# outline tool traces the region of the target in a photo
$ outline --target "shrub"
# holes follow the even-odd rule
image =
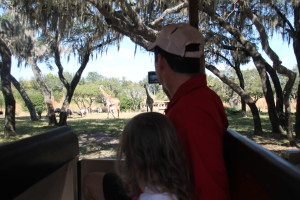
[[[28,94],[29,97],[35,107],[35,110],[39,109],[46,110],[46,105],[45,107],[44,99],[42,95],[43,94],[37,93],[31,93],[33,94]],[[29,111],[28,110],[28,108],[26,106],[24,101],[23,100],[22,106],[23,110]]]

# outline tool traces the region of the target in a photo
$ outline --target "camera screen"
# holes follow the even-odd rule
[[[157,77],[155,71],[152,71],[148,72],[148,82],[149,84],[153,84],[158,83]]]

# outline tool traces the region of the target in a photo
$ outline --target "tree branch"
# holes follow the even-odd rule
[[[278,15],[283,21],[284,23],[288,24],[288,25],[290,29],[291,32],[292,30],[292,34],[291,37],[293,37],[294,39],[295,35],[295,30],[291,23],[290,22],[286,17],[287,16],[283,14],[276,5],[269,3],[266,4],[271,6],[270,7],[274,9]]]
[[[123,14],[125,13],[126,15],[126,12],[113,12],[113,8],[109,5],[102,6],[95,0],[88,0],[88,2],[92,5],[104,16],[107,23],[110,27],[124,35],[128,36],[132,40],[141,46],[145,48],[147,48],[148,44],[148,41],[154,41],[156,36],[157,31],[155,31],[152,29],[146,26],[142,23],[140,23],[139,18],[133,17],[137,15],[138,15],[135,11],[130,8],[132,13],[131,13],[129,18],[136,20],[132,23],[127,20],[121,20],[124,18],[128,18]],[[130,5],[128,4],[124,5],[123,9],[129,9]],[[138,25],[138,27],[135,26]]]
[[[63,73],[63,67],[61,63],[59,47],[59,34],[57,31],[54,39],[54,41],[53,48],[55,60],[56,65],[58,69],[58,71],[59,77],[62,83],[63,83],[66,89],[67,87],[68,89],[69,85],[68,81],[64,78]]]
[[[205,67],[218,77],[218,78],[222,80],[222,82],[226,84],[234,91],[245,100],[246,103],[255,103],[255,102],[248,93],[244,91],[241,87],[227,77],[214,66],[210,64],[206,63],[205,66]]]
[[[157,26],[155,25],[159,24],[162,20],[163,22],[164,16],[165,18],[168,14],[175,13],[179,12],[181,9],[189,7],[188,6],[188,2],[186,1],[182,3],[181,3],[176,6],[175,7],[166,9],[162,14],[162,15],[152,22],[151,21],[151,25]]]
[[[244,8],[246,15],[254,24],[256,28],[259,33],[261,39],[261,43],[262,47],[270,59],[272,60],[273,64],[273,68],[279,73],[285,76],[289,79],[286,85],[285,84],[285,89],[284,96],[287,95],[289,96],[291,92],[296,77],[296,73],[288,69],[282,65],[280,64],[282,63],[278,56],[273,50],[270,46],[268,41],[268,37],[265,30],[264,26],[261,23],[256,15],[252,13],[247,4]],[[289,98],[287,97],[286,97],[284,98]]]
[[[243,47],[231,46],[222,44],[220,45],[223,49],[227,50],[238,51],[244,52],[248,54],[248,51]]]
[[[236,3],[239,1],[237,0],[234,2],[233,1],[234,6],[233,10],[226,16],[228,17],[224,17],[227,19],[231,16],[229,15],[233,15],[231,14],[235,11],[236,7]]]
[[[269,44],[268,40],[268,36],[266,32],[264,27],[259,20],[259,18],[254,14],[252,12],[249,8],[248,5],[245,5],[246,3],[244,5],[244,10],[246,15],[254,24],[256,28],[259,33],[261,40],[260,38],[261,44],[263,49],[269,57],[273,62],[273,66],[276,70],[280,66],[282,62],[280,60],[278,56],[272,49]]]
[[[213,53],[225,60],[231,67],[235,69],[235,67],[226,56],[224,56],[220,53],[216,51],[212,51],[212,53]]]
[[[125,11],[128,11],[126,12],[125,12],[130,18],[137,28],[138,28],[142,27],[143,23],[143,22],[139,15],[132,9],[131,5],[126,2],[128,1],[121,1],[121,9]]]

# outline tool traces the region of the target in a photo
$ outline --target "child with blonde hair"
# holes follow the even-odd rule
[[[121,136],[119,147],[117,153],[116,174],[109,173],[105,174],[102,180],[103,187],[101,189],[98,185],[87,186],[86,191],[88,195],[88,199],[101,199],[102,196],[106,200],[116,199],[120,200],[124,199],[155,200],[191,200],[193,194],[189,170],[183,151],[178,140],[176,131],[172,123],[167,117],[162,114],[154,112],[138,114],[130,120],[126,125]],[[90,174],[90,180],[97,180],[97,174]],[[103,194],[99,194],[99,188]],[[90,190],[87,188],[96,188]],[[88,181],[91,183],[94,181]]]
[[[117,165],[117,171],[120,176],[130,195],[136,194],[137,187],[142,192],[139,196],[140,200],[149,199],[184,200],[191,199],[191,182],[188,167],[185,160],[184,153],[177,138],[177,135],[172,123],[167,117],[162,114],[153,112],[139,114],[132,118],[125,127],[120,140],[120,143],[117,155],[118,160]]]

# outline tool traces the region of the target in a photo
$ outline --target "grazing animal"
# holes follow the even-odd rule
[[[153,105],[154,101],[151,97],[148,91],[146,84],[144,84],[144,86],[146,93],[147,97],[146,101],[147,113],[148,111],[148,107],[151,113],[153,110]]]
[[[73,113],[74,112],[70,109],[67,109],[67,116],[71,116]]]
[[[80,115],[82,117],[86,115],[87,113],[88,115],[88,110],[86,109],[80,109],[77,111],[78,115]]]
[[[54,111],[55,114],[60,114],[61,110],[60,108],[56,108]]]
[[[118,117],[119,119],[120,107],[120,101],[119,99],[114,97],[106,92],[102,87],[103,86],[99,85],[99,89],[102,94],[103,94],[104,98],[104,105],[106,106],[107,112],[108,113],[107,118],[109,118],[109,113],[111,113],[115,119],[114,112],[117,111]]]
[[[101,113],[102,111],[102,109],[100,107],[96,106],[91,108],[91,112]]]
[[[43,110],[40,108],[38,109],[36,110],[38,111],[36,111],[39,117],[39,119],[41,119],[41,115]]]

